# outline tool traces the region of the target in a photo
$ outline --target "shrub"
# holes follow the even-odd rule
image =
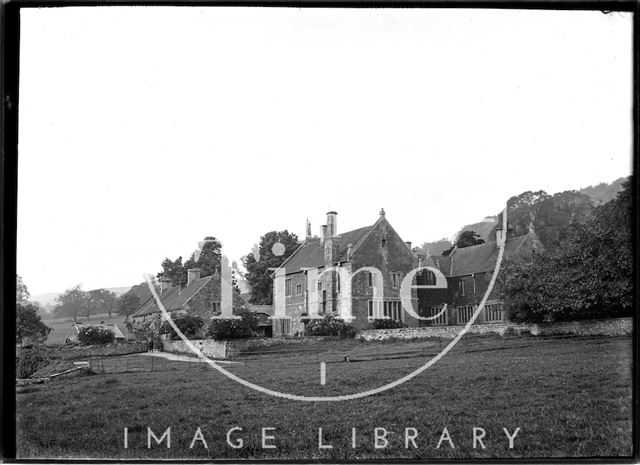
[[[194,339],[198,337],[200,333],[200,330],[204,324],[204,321],[198,316],[185,314],[181,314],[172,319],[177,328],[189,339]],[[168,321],[164,321],[159,330],[160,334],[168,334],[171,340],[181,339]]]
[[[213,319],[207,329],[206,335],[216,340],[243,338],[247,338],[253,336],[258,324],[258,320],[255,314],[245,309],[240,309],[236,312],[241,319]]]
[[[354,338],[357,332],[355,328],[341,319],[332,315],[328,315],[320,319],[311,320],[306,326],[305,331],[305,335],[312,336],[339,336],[345,338]]]
[[[115,335],[113,331],[97,326],[84,326],[79,330],[78,339],[81,344],[86,345],[101,345],[108,344],[114,341]]]
[[[51,358],[47,350],[43,346],[37,345],[18,349],[16,353],[16,378],[27,378],[34,374],[37,371],[49,364]]]
[[[372,322],[373,329],[391,329],[404,328],[408,326],[405,323],[401,321],[389,319],[377,319]]]

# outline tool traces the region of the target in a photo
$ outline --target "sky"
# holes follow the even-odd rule
[[[287,229],[304,238],[307,217],[316,235],[328,209],[338,211],[338,233],[375,223],[381,208],[402,238],[415,244],[452,236],[463,226],[500,211],[509,197],[531,189],[553,193],[611,181],[631,173],[632,109],[632,14],[568,11],[401,9],[335,9],[182,7],[77,7],[21,10],[17,270],[32,294],[62,291],[79,283],[86,289],[134,285],[147,273],[156,274],[164,257],[187,259],[205,236],[217,236],[230,260],[240,261],[266,231]]]

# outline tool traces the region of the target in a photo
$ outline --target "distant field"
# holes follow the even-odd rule
[[[73,318],[60,318],[56,319],[48,319],[43,321],[46,325],[53,329],[47,340],[47,344],[60,344],[64,343],[66,337],[74,323]],[[126,328],[124,324],[124,317],[116,314],[111,317],[107,314],[97,314],[99,315],[94,315],[90,318],[82,317],[77,320],[80,321],[84,324],[92,323],[96,324],[102,322],[106,324],[117,324],[121,330],[126,336]]]
[[[206,458],[319,459],[336,460],[362,458],[511,458],[629,456],[632,452],[632,373],[632,338],[525,339],[465,338],[449,354],[420,376],[394,389],[362,399],[340,402],[300,402],[267,396],[231,381],[203,363],[155,365],[161,371],[94,375],[33,386],[17,397],[17,441],[19,458]],[[337,395],[357,392],[382,385],[405,375],[431,358],[440,348],[440,344],[426,341],[377,342],[336,341],[315,352],[256,354],[236,359],[242,364],[224,366],[232,373],[266,387],[303,395]],[[159,436],[171,426],[171,447],[146,447],[148,426]],[[375,449],[373,437],[375,427],[387,429],[388,448]],[[243,429],[232,434],[245,440],[242,448],[234,449],[226,444],[227,431],[235,426]],[[262,449],[261,428],[273,427],[275,449]],[[472,427],[485,428],[484,449],[472,447]],[[417,429],[416,448],[404,446],[405,427]],[[448,442],[435,448],[446,426],[456,448],[451,448]],[[521,428],[511,450],[502,428],[512,433],[517,427]],[[334,445],[332,449],[318,449],[318,427],[323,429],[324,443]],[[199,426],[209,449],[199,442],[189,447]],[[320,385],[320,365],[326,361],[326,385]],[[351,427],[357,428],[356,449],[351,448]],[[129,432],[127,450],[122,443],[125,426]],[[354,362],[342,362],[346,353]]]

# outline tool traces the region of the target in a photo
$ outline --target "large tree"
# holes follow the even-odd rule
[[[24,284],[20,275],[16,275],[16,303],[22,303],[27,302],[30,297],[30,294],[28,290],[26,285]]]
[[[207,236],[198,244],[198,248],[183,264],[182,257],[172,261],[171,259],[167,258],[161,263],[162,271],[157,274],[158,279],[166,278],[170,279],[174,285],[178,285],[183,286],[187,284],[188,278],[188,269],[198,267],[201,271],[201,277],[205,277],[210,276],[220,271],[221,261],[221,251],[222,245],[220,241],[212,236]]]
[[[273,303],[273,285],[271,275],[274,271],[269,268],[277,268],[298,248],[299,244],[297,235],[293,233],[289,233],[287,229],[282,231],[270,231],[263,235],[260,240],[259,246],[255,247],[253,252],[243,257],[242,260],[244,266],[247,271],[246,275],[246,279],[252,289],[251,302],[257,304],[267,304],[269,305]]]
[[[543,253],[534,255],[532,261],[512,265],[507,271],[503,290],[503,298],[511,318],[517,321],[552,321],[604,317],[627,316],[632,314],[632,290],[631,189],[628,181],[619,193],[616,199],[595,208],[590,219],[584,222],[576,221],[570,222],[559,234],[558,243],[546,248]]]
[[[16,342],[22,344],[26,338],[34,342],[40,342],[44,341],[52,330],[42,322],[40,315],[38,313],[38,307],[28,302],[24,301],[16,305]]]
[[[53,311],[59,317],[72,317],[76,321],[79,316],[86,312],[86,309],[88,305],[87,294],[82,288],[80,284],[67,290],[56,298],[56,305]]]
[[[132,315],[141,305],[141,301],[137,294],[130,290],[120,296],[117,300],[116,307],[119,314],[128,317]]]
[[[87,318],[92,314],[108,313],[110,317],[115,309],[117,296],[111,291],[102,288],[93,290],[87,292],[87,304],[85,309]]]

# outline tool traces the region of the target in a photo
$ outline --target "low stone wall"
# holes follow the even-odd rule
[[[201,340],[191,340],[190,342],[196,347],[205,355],[212,358],[221,359],[226,358],[226,351],[227,341],[220,341],[209,339],[205,339]],[[181,354],[195,355],[193,351],[188,347],[186,342],[182,340],[165,340],[163,343],[163,348],[165,352]]]
[[[471,326],[467,334],[492,334],[503,335],[507,332],[511,332],[515,335],[524,333],[536,336],[570,334],[582,336],[594,335],[611,336],[632,335],[633,323],[631,318],[617,318],[615,319],[587,320],[547,324],[520,324],[507,322],[495,324],[475,324]],[[368,330],[360,331],[356,337],[369,341],[396,338],[400,339],[431,338],[453,339],[465,326],[459,326],[439,326],[415,328],[406,328],[379,330]]]

